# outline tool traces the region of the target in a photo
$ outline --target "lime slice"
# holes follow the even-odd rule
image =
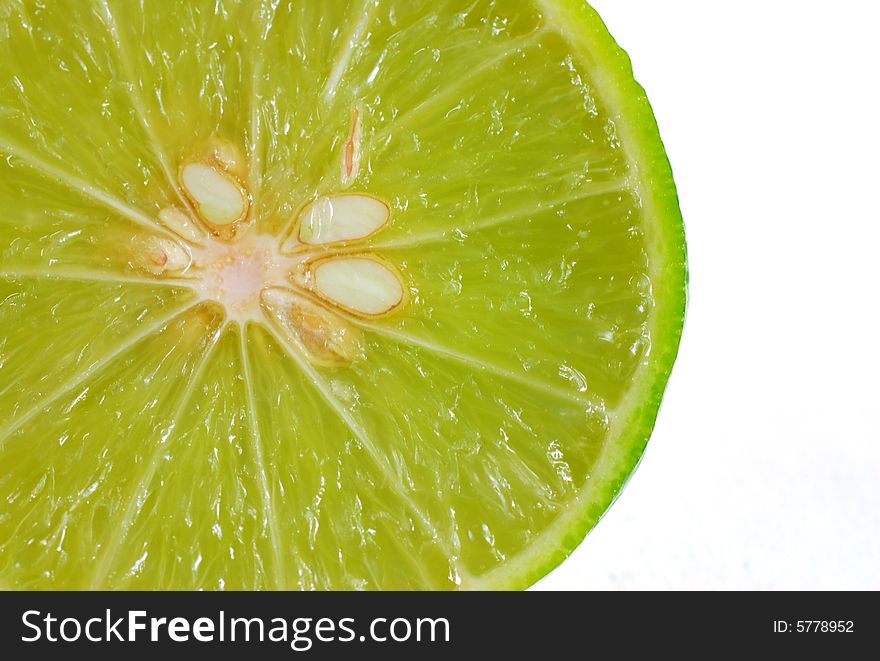
[[[624,484],[645,447],[678,346],[685,302],[685,247],[675,188],[650,107],[623,54],[591,8],[573,0],[503,3],[486,0],[237,2],[231,0],[36,2],[17,0],[0,7],[0,426],[0,584],[8,588],[229,589],[332,588],[510,588],[527,586],[559,563],[597,522]]]

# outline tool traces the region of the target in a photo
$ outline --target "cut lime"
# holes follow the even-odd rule
[[[0,10],[0,432],[0,585],[11,588],[422,588],[525,587],[563,560],[607,509],[643,453],[677,349],[685,302],[685,247],[674,183],[648,102],[622,53],[592,9],[574,0],[504,3],[487,0],[242,2],[206,0],[167,2],[10,0]]]

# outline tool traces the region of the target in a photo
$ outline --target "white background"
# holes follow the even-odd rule
[[[549,589],[880,589],[880,261],[880,93],[880,9],[865,0],[812,1],[592,0],[617,40],[632,55],[636,76],[649,93],[676,176],[688,237],[691,276],[690,303],[681,351],[654,434],[642,464],[616,505],[568,561],[537,586]]]

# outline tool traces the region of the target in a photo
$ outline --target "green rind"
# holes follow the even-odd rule
[[[628,399],[636,405],[620,412],[620,430],[608,445],[593,474],[588,487],[584,487],[571,506],[525,550],[468,587],[482,589],[511,590],[527,588],[553,570],[569,556],[612,505],[641,460],[654,426],[664,392],[678,351],[687,305],[687,257],[683,221],[672,171],[654,114],[644,89],[635,79],[629,57],[613,38],[597,12],[583,0],[537,0],[546,16],[566,38],[590,73],[597,96],[615,123],[625,151],[636,170],[638,186],[646,217],[652,220],[644,229],[657,233],[649,239],[656,249],[649,257],[655,306],[650,332],[652,347],[651,359],[637,373]]]

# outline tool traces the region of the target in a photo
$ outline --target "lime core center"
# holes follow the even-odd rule
[[[289,286],[286,274],[292,270],[298,260],[283,256],[278,250],[277,240],[272,236],[249,233],[231,245],[211,239],[205,247],[193,249],[194,262],[193,277],[197,279],[196,289],[204,299],[215,301],[224,307],[230,319],[239,322],[263,320],[260,301],[261,293],[265,288]]]
[[[354,112],[353,127],[342,157],[340,193],[313,197],[277,236],[257,233],[255,211],[247,184],[247,163],[240,150],[230,142],[215,137],[202,150],[178,166],[178,196],[185,205],[164,207],[157,216],[167,235],[153,236],[139,244],[130,264],[153,275],[183,280],[201,300],[221,304],[228,322],[244,325],[252,322],[264,325],[289,349],[320,365],[346,365],[364,355],[357,323],[398,312],[405,300],[404,278],[394,266],[361,245],[387,225],[392,211],[388,204],[367,194],[345,192],[358,175],[360,112]]]

